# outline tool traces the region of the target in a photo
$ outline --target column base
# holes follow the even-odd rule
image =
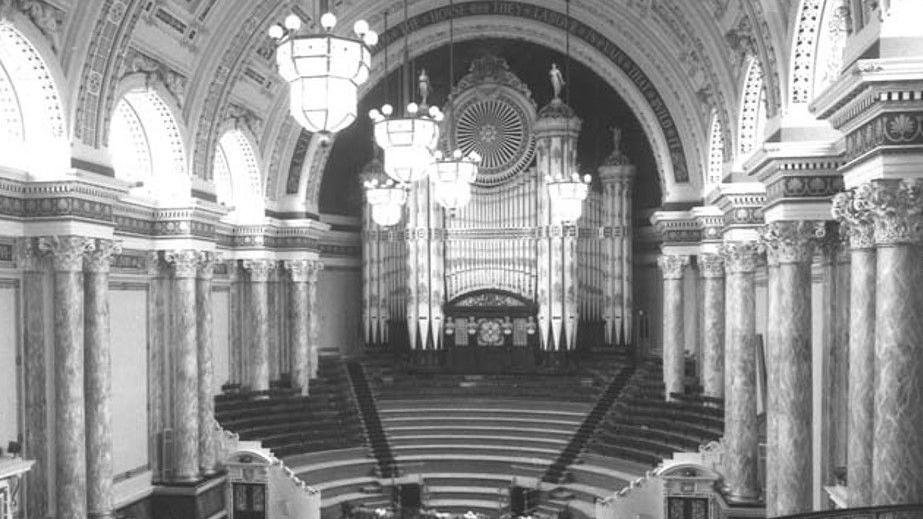
[[[741,505],[757,505],[762,503],[762,497],[759,493],[753,494],[745,494],[732,492],[724,490],[723,492],[725,500],[728,504]]]
[[[155,488],[151,500],[152,519],[207,519],[221,513],[226,513],[227,495],[227,479],[224,474],[219,474],[212,477],[188,483],[173,482],[158,484]]]

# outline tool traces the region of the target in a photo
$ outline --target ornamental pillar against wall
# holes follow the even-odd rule
[[[74,236],[52,236],[40,240],[39,247],[50,256],[53,274],[54,381],[55,393],[54,413],[55,419],[55,489],[56,517],[63,519],[82,519],[87,517],[87,481],[84,376],[84,289],[81,277],[84,253],[94,245],[89,238]]]
[[[249,274],[249,280],[250,298],[248,312],[248,339],[243,343],[248,345],[250,366],[249,379],[251,390],[256,391],[268,391],[270,379],[269,336],[269,317],[268,284],[270,272],[276,268],[275,260],[267,259],[248,259],[243,262],[243,267]]]
[[[871,184],[864,184],[857,189],[838,194],[833,202],[833,214],[845,229],[848,235],[850,256],[849,329],[849,362],[848,399],[849,403],[847,453],[848,502],[850,507],[868,507],[872,501],[872,472],[875,386],[874,382],[875,364],[875,298],[877,261],[871,208],[867,203]]]
[[[767,458],[773,461],[773,483],[766,497],[768,516],[787,515],[810,511],[813,505],[811,486],[803,484],[811,475],[812,445],[812,399],[804,398],[812,389],[812,357],[811,266],[815,244],[826,232],[824,222],[808,221],[775,221],[767,225],[763,237],[769,255],[775,264],[774,303],[772,354],[773,385],[768,389],[772,393],[767,410],[767,423],[773,423],[774,433],[767,436]]]
[[[212,282],[215,264],[218,259],[214,253],[199,252],[196,274],[196,314],[199,406],[198,410],[199,420],[199,433],[198,442],[199,462],[202,475],[211,476],[218,472],[216,424],[214,416],[214,398],[212,392],[214,381],[214,367],[213,356],[214,352],[212,302]]]
[[[172,361],[173,375],[171,387],[173,392],[173,430],[172,467],[168,468],[171,482],[193,482],[199,480],[199,391],[204,388],[199,388],[198,346],[196,292],[196,279],[200,252],[193,250],[166,251],[164,258],[173,268],[172,291],[173,329],[172,338]]]
[[[289,273],[291,281],[289,311],[289,329],[291,359],[290,363],[292,367],[291,378],[293,386],[299,389],[302,395],[308,395],[310,379],[312,375],[312,361],[311,350],[312,342],[310,337],[311,301],[309,301],[309,292],[316,292],[315,288],[320,263],[310,260],[287,260],[282,264]]]
[[[84,257],[84,292],[85,300],[84,331],[86,422],[87,504],[88,517],[92,519],[104,519],[113,517],[113,483],[111,413],[110,405],[111,399],[110,325],[109,302],[109,273],[112,256],[120,252],[120,247],[111,241],[96,239]]]
[[[685,268],[690,264],[690,257],[682,255],[663,255],[658,258],[658,265],[662,272],[663,280],[663,372],[666,401],[673,401],[672,393],[684,393],[685,364],[683,275]]]
[[[601,237],[604,261],[603,266],[603,319],[605,323],[605,331],[604,336],[606,344],[622,344],[630,342],[633,333],[632,320],[633,313],[632,202],[632,189],[636,168],[628,162],[627,157],[617,148],[603,165],[597,169],[603,188],[603,232]]]
[[[540,110],[535,125],[536,157],[536,173],[541,192],[538,196],[538,223],[539,231],[538,244],[537,295],[539,330],[543,347],[547,351],[572,350],[575,346],[576,329],[579,319],[576,293],[578,280],[577,271],[577,229],[575,225],[561,225],[552,220],[551,203],[544,181],[547,177],[557,178],[570,177],[571,173],[577,173],[576,147],[582,123],[573,110],[556,97],[553,101]]]
[[[703,388],[703,396],[724,399],[724,350],[725,318],[724,314],[725,302],[725,274],[724,261],[720,254],[707,253],[698,256],[698,263],[703,279],[703,336],[702,371],[700,377]]]

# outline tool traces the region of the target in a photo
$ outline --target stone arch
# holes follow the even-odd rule
[[[810,100],[831,85],[840,76],[844,62],[844,53],[847,39],[852,29],[853,23],[851,11],[847,0],[826,0],[820,21],[820,26],[814,63],[810,96]]]
[[[252,135],[240,128],[229,128],[220,135],[214,155],[213,178],[217,201],[233,208],[227,217],[230,222],[241,224],[260,224],[265,216],[265,200],[260,163]]]
[[[120,93],[111,117],[108,147],[114,168],[116,177],[135,183],[134,194],[151,199],[161,205],[185,205],[189,203],[192,185],[189,173],[186,149],[186,133],[175,115],[179,112],[170,103],[170,98],[153,85],[145,85],[142,77],[135,75],[126,79],[117,91]]]
[[[703,175],[688,170],[687,164],[700,164],[705,162],[689,155],[695,135],[693,130],[678,127],[676,121],[666,107],[666,101],[653,91],[641,91],[637,83],[646,84],[653,90],[653,84],[627,54],[594,30],[581,24],[585,31],[592,31],[592,37],[585,34],[586,39],[571,35],[571,57],[597,72],[625,101],[637,117],[651,143],[660,178],[664,202],[678,202],[695,200],[701,197]],[[559,49],[564,47],[565,32],[552,22],[527,19],[505,15],[466,15],[455,19],[455,39],[459,42],[481,38],[511,38]],[[446,43],[449,23],[443,15],[438,23],[429,22],[432,11],[414,16],[416,30],[410,36],[411,58],[422,55]],[[391,45],[381,47],[376,54],[372,75],[360,92],[361,97],[392,71],[399,67],[404,44],[391,35]],[[308,207],[318,207],[320,178],[312,178],[307,181],[306,199]],[[303,163],[312,165],[311,177],[318,177],[316,165],[323,171],[324,161],[317,161],[310,153]],[[619,67],[630,61],[637,73],[631,76]],[[388,51],[390,68],[385,72],[381,55]],[[383,46],[389,41],[387,32],[382,38]],[[310,150],[325,151],[312,143]],[[664,127],[670,127],[671,134],[665,134]],[[652,105],[657,105],[659,111],[653,110]]]
[[[0,124],[0,166],[26,173],[33,179],[46,180],[62,178],[70,169],[70,149],[63,100],[59,93],[59,85],[63,85],[59,71],[54,68],[57,64],[49,50],[42,51],[42,46],[47,44],[43,39],[30,37],[29,26],[24,22],[19,22],[14,19],[0,19]]]
[[[851,12],[848,0],[801,0],[795,21],[795,26],[790,63],[790,104],[806,106],[817,94],[828,86],[839,76],[843,63],[843,54],[847,37],[852,27]]]
[[[746,67],[746,71],[742,88],[738,125],[738,140],[735,158],[735,163],[739,164],[755,151],[762,142],[766,119],[766,87],[764,81],[763,71],[760,61],[754,57],[750,57]]]
[[[712,112],[708,148],[708,164],[704,182],[705,190],[707,191],[721,183],[724,174],[725,154],[725,146],[724,129],[717,112]]]

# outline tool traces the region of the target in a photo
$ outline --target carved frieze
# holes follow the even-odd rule
[[[161,83],[174,97],[180,107],[184,106],[187,87],[187,78],[159,60],[144,53],[134,47],[130,47],[125,57],[126,66],[122,76],[134,73],[144,74],[146,83],[149,87],[156,82]]]

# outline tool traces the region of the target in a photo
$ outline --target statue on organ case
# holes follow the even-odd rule
[[[552,63],[551,70],[550,68],[549,74],[554,94],[554,99],[559,100],[562,87],[566,84],[562,74],[555,63]]]

